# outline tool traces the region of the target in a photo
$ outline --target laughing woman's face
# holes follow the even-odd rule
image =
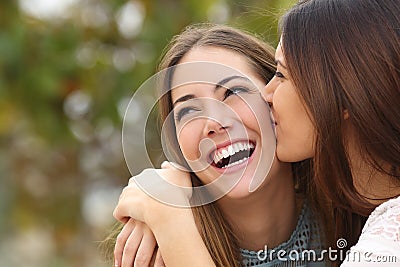
[[[222,191],[234,187],[227,195],[237,198],[248,195],[253,183],[259,185],[263,184],[275,156],[275,138],[273,133],[268,105],[262,98],[259,90],[265,86],[265,82],[253,70],[245,57],[230,50],[214,47],[199,47],[192,50],[184,56],[174,74],[173,80],[172,101],[174,106],[173,110],[178,142],[181,150],[190,167],[197,175],[204,184],[212,183],[223,177],[225,182],[220,185]],[[189,72],[179,66],[201,62],[207,62],[210,68]],[[212,81],[206,82],[203,76],[208,72]],[[218,71],[219,66],[226,66],[224,70]],[[216,65],[216,70],[209,70],[213,67],[212,63]],[[193,75],[193,79],[187,77]]]

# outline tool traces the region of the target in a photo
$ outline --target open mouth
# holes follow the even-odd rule
[[[225,147],[215,150],[210,156],[212,160],[211,165],[215,166],[216,168],[223,169],[237,165],[242,163],[249,159],[253,153],[255,149],[255,144],[250,141],[240,141],[231,144]]]

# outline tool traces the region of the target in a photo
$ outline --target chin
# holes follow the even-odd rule
[[[303,160],[294,153],[285,149],[279,149],[279,147],[278,145],[276,152],[277,158],[280,160],[278,161],[287,162],[297,162]]]
[[[228,193],[224,196],[224,198],[234,200],[239,200],[251,196],[249,195],[253,193],[248,191],[248,187],[244,188],[240,188],[240,189],[235,187],[234,189],[233,189]]]
[[[249,189],[250,184],[253,177],[246,177],[246,176],[241,178],[241,182],[240,180],[236,186],[224,196],[230,199],[242,199],[247,197],[254,193],[255,192],[250,192]]]

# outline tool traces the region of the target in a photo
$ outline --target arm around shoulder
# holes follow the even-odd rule
[[[206,247],[197,229],[191,210],[186,208],[172,208],[172,214],[166,218],[160,218],[163,222],[152,227],[155,236],[164,261],[167,267],[195,266],[204,267],[215,267],[213,260]]]

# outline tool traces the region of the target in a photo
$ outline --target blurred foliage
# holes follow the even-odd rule
[[[175,0],[56,0],[3,0],[0,7],[0,210],[0,266],[110,266],[101,260],[96,243],[103,239],[107,229],[113,222],[112,211],[122,187],[130,176],[123,158],[121,143],[122,119],[126,105],[136,89],[153,74],[161,51],[174,34],[179,33],[188,23],[209,21],[233,25],[257,34],[273,45],[277,43],[277,20],[283,9],[291,5],[294,0],[202,0],[179,1]],[[153,151],[156,159],[158,151]]]

